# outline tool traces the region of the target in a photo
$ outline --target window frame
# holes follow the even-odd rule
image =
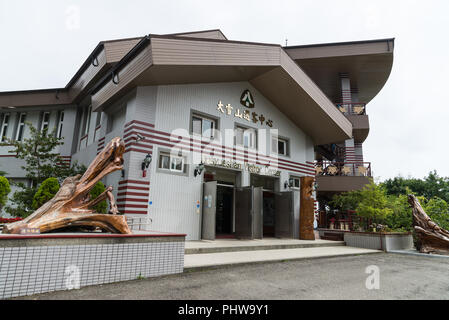
[[[189,174],[189,167],[187,163],[187,157],[184,155],[180,156],[176,155],[172,155],[170,150],[166,149],[158,149],[158,152],[156,172],[184,176],[188,176]],[[175,159],[181,159],[181,170],[173,169],[172,170],[172,166],[174,163],[176,167]],[[163,168],[162,166],[163,160],[162,162],[162,157],[168,157],[168,168]]]
[[[275,154],[279,156],[290,157],[290,139],[285,137],[272,135],[271,138],[271,145],[270,143],[271,153],[274,154]],[[279,153],[279,141],[284,142],[285,148],[285,153]],[[273,141],[276,140],[276,150],[273,150]]]
[[[46,126],[47,130],[47,134],[48,132],[50,121],[51,112],[49,111],[44,111],[41,113],[41,117],[40,132],[42,133],[44,129],[45,124]],[[45,120],[45,116],[48,115],[48,118],[46,122]]]
[[[2,120],[0,130],[0,142],[5,142],[5,140],[7,137],[9,126],[11,113],[3,113],[2,116]],[[7,122],[6,120],[7,118]]]
[[[198,137],[202,139],[209,140],[215,140],[218,138],[216,134],[216,133],[219,129],[219,121],[220,119],[211,115],[191,109],[190,116],[189,133],[193,136]],[[210,121],[214,124],[214,128],[212,128],[212,136],[204,136],[203,129],[203,121],[206,120]],[[200,119],[201,121],[201,134],[199,133],[194,132],[194,128],[193,123],[194,118]]]
[[[292,188],[290,189],[300,190],[301,183],[300,182],[300,178],[302,177],[295,175],[289,175],[289,180],[292,179],[293,179],[294,183],[293,181],[293,186],[289,188]],[[296,179],[298,181],[298,185],[296,188],[295,183]]]
[[[258,150],[259,143],[258,130],[258,129],[253,127],[242,125],[239,123],[235,123],[234,132],[234,145],[240,147],[247,149],[256,150]],[[254,146],[245,146],[245,132],[249,131],[250,130],[254,132]],[[242,140],[243,138],[242,144],[238,143],[237,140],[237,130],[240,130],[238,129],[243,129]]]
[[[57,130],[56,135],[57,138],[62,138],[62,132],[64,119],[65,113],[64,115],[64,110],[60,110],[62,111],[59,111],[58,116]]]
[[[17,141],[22,141],[24,136],[25,130],[25,125],[27,113],[25,112],[20,112],[19,115],[17,122],[17,129],[15,137],[16,142]],[[22,115],[23,117],[23,121],[21,121],[22,119]],[[19,138],[20,136],[20,140]]]
[[[83,128],[84,126],[83,136],[87,135],[89,134],[91,118],[92,110],[92,105],[89,105],[86,109],[85,122]]]

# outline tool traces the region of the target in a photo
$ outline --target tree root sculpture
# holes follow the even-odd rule
[[[41,233],[79,228],[92,229],[99,228],[107,232],[126,234],[131,234],[125,216],[116,214],[119,213],[116,203],[112,194],[112,186],[109,187],[95,199],[91,200],[89,194],[90,190],[94,187],[97,182],[107,175],[117,170],[121,170],[123,163],[123,155],[125,148],[124,143],[118,136],[110,141],[92,162],[84,174],[66,178],[55,196],[29,216],[23,220],[5,225],[2,232],[10,234],[18,234],[25,228],[38,228]],[[91,208],[99,202],[107,198],[110,203],[109,214],[98,214]]]
[[[408,201],[412,208],[413,220],[413,226],[416,237],[416,249],[423,253],[434,253],[448,255],[449,253],[449,231],[443,229],[430,219],[421,206],[417,198],[412,195],[408,195]]]

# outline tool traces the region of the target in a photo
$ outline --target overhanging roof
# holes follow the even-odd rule
[[[62,88],[44,89],[16,91],[0,92],[0,108],[36,106],[45,105],[59,105],[77,103],[84,97],[98,80],[107,73],[112,66],[119,61],[139,42],[142,37],[132,38],[103,41],[98,44],[66,86]]]
[[[319,88],[285,52],[282,47],[278,45],[243,42],[214,39],[203,39],[190,37],[150,35],[145,38],[111,70],[111,76],[104,78],[92,92],[92,105],[94,111],[102,110],[137,86],[173,84],[202,83],[241,81],[248,81],[296,124],[300,128],[313,139],[315,144],[323,144],[342,141],[352,137],[352,125]]]
[[[393,38],[386,39],[320,44],[284,47],[285,50],[316,83],[331,100],[335,102],[341,102],[341,89],[339,73],[347,73],[350,78],[352,88],[358,91],[359,102],[369,103],[379,92],[386,82],[391,72],[393,62],[394,40]]]

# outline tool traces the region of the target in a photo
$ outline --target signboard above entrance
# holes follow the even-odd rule
[[[254,164],[251,164],[247,162],[241,163],[234,161],[210,157],[203,157],[203,161],[204,165],[219,167],[238,170],[244,170],[254,174],[265,175],[277,177],[281,176],[280,175],[280,170],[273,169],[267,166],[262,166]]]
[[[266,124],[269,128],[273,126],[273,121],[270,119],[266,119],[263,114],[259,114],[255,112],[251,112],[248,110],[242,110],[238,108],[234,108],[230,103],[224,105],[220,99],[217,105],[217,110],[223,114],[230,116],[234,115],[234,117],[246,120],[249,122],[258,123],[262,125]],[[254,108],[255,106],[254,99],[252,95],[249,90],[245,90],[242,94],[240,99],[240,103],[244,106],[248,108]]]

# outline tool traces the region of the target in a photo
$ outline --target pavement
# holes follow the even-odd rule
[[[225,265],[234,265],[252,263],[261,263],[279,261],[306,259],[329,257],[366,254],[380,253],[382,251],[367,249],[357,248],[342,246],[335,246],[333,247],[317,247],[305,248],[285,249],[263,250],[244,251],[232,252],[209,253],[197,254],[186,254],[184,258],[184,271],[188,271],[193,269],[210,268],[219,267]]]
[[[229,265],[235,265],[251,263],[263,263],[268,262],[317,258],[378,253],[382,251],[358,248],[346,247],[344,241],[332,241],[319,239],[313,240],[279,239],[277,238],[263,238],[265,239],[248,240],[226,239],[219,239],[212,241],[205,240],[195,241],[186,241],[185,246],[184,267],[184,271],[190,271],[194,269],[214,268]]]
[[[230,266],[202,271],[194,271],[181,274],[95,286],[85,287],[78,290],[61,291],[25,297],[14,298],[17,299],[53,300],[66,299],[109,299],[140,300],[179,299],[194,300],[265,299],[294,300],[310,299],[314,300],[345,299],[363,300],[368,299],[449,299],[449,280],[448,273],[449,265],[447,259],[437,259],[426,257],[398,254],[381,253],[375,254],[299,260]],[[379,269],[379,288],[370,289],[366,286],[373,266]]]
[[[280,238],[262,238],[264,239],[247,240],[229,239],[203,240],[194,240],[185,242],[185,248],[186,254],[223,252],[256,250],[299,248],[330,246],[343,246],[345,245],[344,241],[334,241],[318,239],[314,240],[283,239]]]

